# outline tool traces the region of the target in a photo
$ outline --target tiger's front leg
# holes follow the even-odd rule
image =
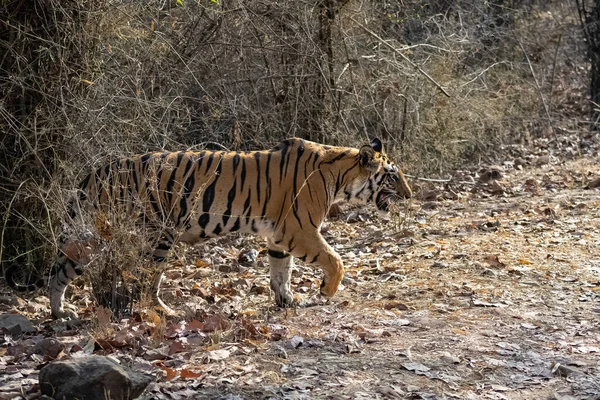
[[[276,304],[280,307],[288,307],[294,305],[294,300],[290,285],[291,272],[294,265],[292,256],[290,253],[277,249],[270,241],[268,244],[268,256],[270,268],[270,286],[274,293]]]
[[[344,270],[341,258],[332,247],[328,245],[319,232],[315,231],[308,234],[302,234],[302,236],[297,236],[293,238],[291,247],[288,251],[294,256],[310,264],[316,264],[324,271],[324,277],[320,288],[320,292],[323,296],[332,297],[336,293],[344,275]]]

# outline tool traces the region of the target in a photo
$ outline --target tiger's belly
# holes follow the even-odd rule
[[[274,223],[268,219],[258,218],[247,219],[243,217],[233,219],[230,222],[223,224],[221,220],[210,222],[203,227],[196,221],[191,221],[178,237],[179,241],[187,244],[194,245],[216,237],[222,236],[232,232],[249,233],[268,238],[274,237]]]

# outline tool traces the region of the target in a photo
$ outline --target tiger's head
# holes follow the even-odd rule
[[[383,212],[388,212],[391,204],[403,199],[407,199],[412,196],[412,192],[402,172],[386,155],[382,143],[379,139],[375,138],[370,145],[366,145],[361,148],[358,155],[360,168],[363,179],[358,180],[356,185],[351,190],[353,199],[361,203],[374,203],[378,209]]]

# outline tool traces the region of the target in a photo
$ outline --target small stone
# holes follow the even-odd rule
[[[198,268],[194,273],[193,275],[187,278],[188,279],[196,279],[208,277],[214,273],[214,270],[210,268]]]
[[[17,296],[0,296],[0,304],[10,305],[11,306],[22,307],[26,305],[26,301],[21,298]]]
[[[304,339],[302,337],[298,336],[294,336],[290,339],[290,343],[291,347],[296,348],[300,346],[304,341]]]
[[[57,357],[65,348],[64,344],[58,340],[53,338],[44,338],[37,343],[34,348],[34,353],[39,354],[45,357],[46,356],[53,359]]]
[[[546,154],[539,157],[535,160],[535,165],[539,167],[540,166],[546,165],[550,163],[551,157],[550,159],[550,155]]]
[[[257,258],[259,253],[257,250],[253,249],[247,249],[249,250],[244,250],[239,254],[238,259],[238,263],[246,267],[256,267],[257,263]]]
[[[599,178],[593,180],[586,185],[585,188],[585,189],[589,189],[600,188],[600,177],[597,177]]]
[[[447,364],[458,364],[460,363],[460,359],[457,357],[452,355],[448,352],[444,352],[440,357],[440,360]]]
[[[496,167],[492,167],[488,169],[486,168],[482,169],[479,173],[479,181],[484,183],[487,182],[495,180],[499,180],[503,177],[502,173],[500,169]]]
[[[514,160],[514,165],[516,169],[521,169],[525,166],[527,165],[527,161],[521,158],[518,158]]]
[[[560,364],[556,369],[555,373],[559,376],[566,377],[574,373],[578,372],[577,369],[573,368],[572,367]]]

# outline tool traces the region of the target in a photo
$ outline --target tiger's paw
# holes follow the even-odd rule
[[[77,312],[74,310],[66,310],[63,308],[61,308],[57,310],[53,310],[51,314],[54,319],[75,320],[79,319]],[[71,308],[75,308],[72,305]]]
[[[296,303],[292,292],[288,286],[284,285],[276,285],[271,282],[271,288],[275,295],[275,301],[277,305],[282,308],[286,308],[293,307]]]
[[[320,287],[320,294],[326,297],[333,297],[337,291],[339,286],[339,281],[334,280],[324,279]]]
[[[158,312],[162,314],[167,317],[181,317],[185,315],[186,314],[182,311],[173,309],[165,304],[161,299],[157,299],[155,306],[152,308]]]

